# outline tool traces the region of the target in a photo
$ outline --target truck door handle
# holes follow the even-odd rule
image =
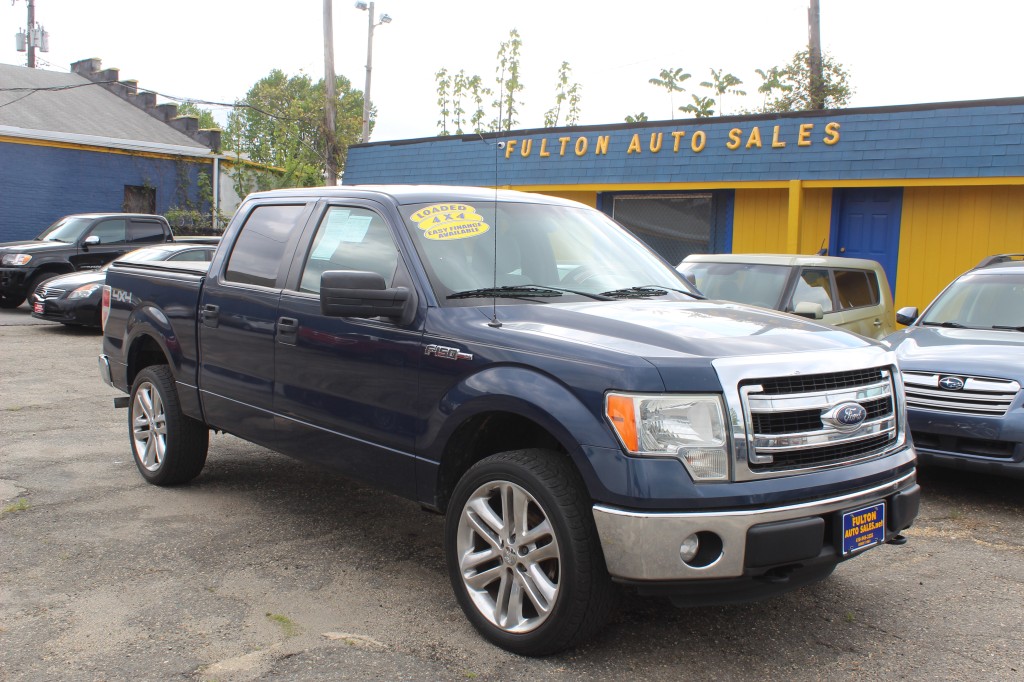
[[[299,326],[299,322],[297,319],[288,317],[280,317],[277,323],[277,338],[278,342],[289,345],[295,345],[297,340],[297,334]]]
[[[219,306],[212,304],[204,304],[201,310],[201,322],[207,326],[216,327],[219,325]]]

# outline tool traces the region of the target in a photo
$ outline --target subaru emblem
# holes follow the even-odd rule
[[[940,377],[938,384],[942,389],[953,391],[958,391],[964,388],[964,382],[961,378],[953,376]]]
[[[863,406],[856,402],[849,401],[834,406],[822,413],[821,418],[823,423],[841,431],[853,431],[860,427],[867,418],[867,411]]]

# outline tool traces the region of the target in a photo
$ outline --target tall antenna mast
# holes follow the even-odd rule
[[[37,49],[42,52],[49,52],[49,33],[35,21],[35,7],[34,0],[27,0],[28,9],[27,20],[27,29],[20,29],[16,36],[16,49],[20,52],[27,52],[27,67],[36,69],[36,58],[35,53]],[[11,0],[13,4],[17,0]]]

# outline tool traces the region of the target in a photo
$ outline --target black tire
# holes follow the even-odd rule
[[[26,297],[27,297],[33,294],[38,286],[43,283],[64,273],[52,272],[40,272],[31,277],[28,281],[26,287]]]
[[[616,592],[608,576],[591,509],[591,503],[580,476],[565,455],[546,450],[530,449],[495,454],[474,465],[458,482],[448,509],[445,528],[445,552],[450,578],[457,599],[466,616],[482,636],[503,649],[525,656],[545,656],[573,646],[590,637],[606,623],[614,606]],[[518,498],[523,522],[503,520]],[[486,520],[488,507],[494,516]],[[483,536],[490,529],[489,540]]]
[[[160,486],[168,486],[187,482],[198,476],[205,464],[208,449],[209,431],[206,425],[182,413],[172,374],[166,365],[152,365],[140,371],[133,383],[130,396],[128,420],[130,445],[137,468],[147,482]]]

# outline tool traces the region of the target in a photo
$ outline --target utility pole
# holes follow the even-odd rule
[[[27,66],[30,68],[35,68],[35,47],[34,42],[31,37],[33,29],[35,26],[35,13],[34,0],[27,0],[28,10],[28,17],[27,22],[29,37],[27,49]]]
[[[26,29],[20,29],[16,35],[16,49],[20,52],[27,52],[27,67],[36,69],[36,49],[42,52],[49,52],[49,35],[44,28],[38,25],[35,20],[35,11],[34,0],[27,0],[28,12]],[[17,0],[12,0],[13,5]]]
[[[332,0],[323,0],[324,43],[325,75],[326,94],[325,111],[325,125],[327,162],[326,167],[326,186],[333,186],[337,184],[337,169],[336,165],[337,153],[336,130],[336,78],[334,66],[334,54]]]
[[[814,110],[824,109],[825,103],[823,68],[820,34],[820,13],[819,0],[810,0],[810,6],[808,10],[809,48],[810,92],[811,96],[810,108]]]

